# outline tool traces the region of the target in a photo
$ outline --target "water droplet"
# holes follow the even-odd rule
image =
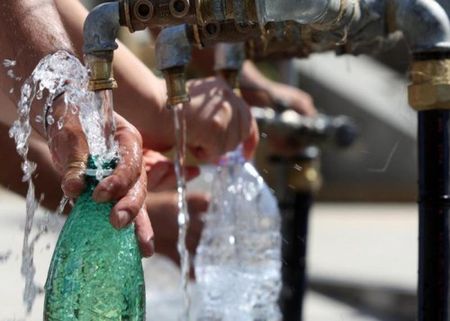
[[[10,68],[16,66],[16,61],[11,59],[4,59],[3,62],[3,66],[6,68]]]
[[[48,115],[46,119],[47,120],[47,124],[49,125],[53,125],[55,121],[53,116],[52,115]]]
[[[38,100],[42,100],[43,96],[43,91],[39,91],[37,92],[36,93],[36,99]]]
[[[9,77],[13,79],[15,79],[16,76],[15,75],[13,70],[8,70],[7,73],[8,77]]]
[[[62,118],[60,118],[57,123],[58,130],[61,130],[63,128],[64,124],[64,119]]]

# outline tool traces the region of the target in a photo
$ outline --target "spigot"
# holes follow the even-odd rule
[[[114,50],[118,47],[116,41],[118,30],[120,26],[119,21],[119,10],[118,3],[113,2],[100,5],[92,10],[85,21],[83,34],[84,38],[84,43],[83,50],[85,55],[85,59],[90,73],[89,90],[96,91],[115,88],[117,85],[113,77],[112,63]]]
[[[218,43],[215,48],[215,70],[218,74],[224,78],[224,79],[236,93],[240,95],[240,83],[239,78],[242,67],[245,60],[245,47],[244,43]]]
[[[163,73],[166,82],[169,106],[174,106],[178,104],[189,102],[189,95],[187,91],[186,84],[185,66],[191,61],[192,53],[192,29],[187,25],[180,25],[163,29],[160,33],[155,44],[157,68]]]
[[[91,91],[96,91],[112,89],[117,88],[117,84],[113,76],[112,64],[113,58],[113,51],[107,51],[96,55],[86,55],[85,61],[88,66],[89,72],[89,78],[88,89]]]

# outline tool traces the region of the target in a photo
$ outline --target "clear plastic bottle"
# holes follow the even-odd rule
[[[245,161],[240,149],[225,156],[216,172],[212,190],[212,203],[206,217],[205,226],[197,252],[196,263],[196,274],[200,297],[200,310],[197,321],[280,321],[280,314],[277,301],[281,287],[281,251],[280,216],[276,200],[268,187],[251,163]]]

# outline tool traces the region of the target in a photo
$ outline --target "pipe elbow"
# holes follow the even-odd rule
[[[423,51],[442,48],[450,48],[450,21],[444,9],[436,2],[432,0],[395,0],[395,15],[397,28],[403,32],[409,44],[414,51]]]
[[[170,27],[163,29],[158,36],[155,43],[156,60],[157,68],[160,70],[165,70],[177,67],[184,67],[191,61],[192,53],[192,43],[188,34],[188,29],[187,25],[177,25],[179,26]]]
[[[114,51],[118,46],[116,42],[117,34],[120,26],[119,9],[119,2],[110,2],[108,3],[102,4],[94,8],[88,15],[84,24],[83,37],[84,35],[84,43],[83,50],[85,54],[97,55],[103,52]]]

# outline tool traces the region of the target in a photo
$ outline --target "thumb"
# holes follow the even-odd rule
[[[86,167],[86,162],[83,158],[83,160],[72,159],[66,167],[66,169],[62,180],[62,184],[61,186],[64,193],[67,197],[71,198],[75,198],[79,196],[83,191],[85,187],[84,180],[84,175]]]

